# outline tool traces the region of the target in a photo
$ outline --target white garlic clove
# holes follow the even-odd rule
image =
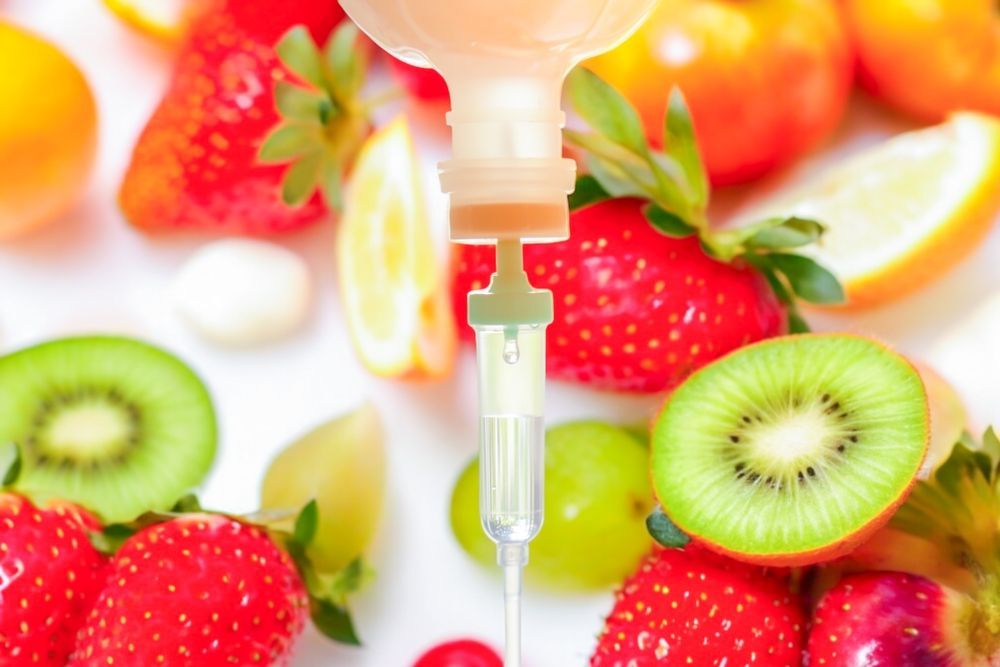
[[[231,345],[253,345],[280,339],[296,331],[306,319],[311,298],[311,281],[308,267],[299,256],[285,248],[269,242],[245,239],[227,239],[207,244],[194,253],[180,270],[172,285],[172,296],[176,309],[201,335],[216,342]]]

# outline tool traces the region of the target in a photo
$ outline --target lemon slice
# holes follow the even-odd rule
[[[401,116],[370,137],[360,151],[346,195],[343,216],[338,225],[337,258],[340,286],[348,324],[358,353],[365,366],[377,375],[393,377],[437,377],[448,373],[452,366],[456,344],[456,332],[444,282],[444,272],[434,250],[413,142],[405,117]]]
[[[169,41],[177,41],[182,36],[191,12],[197,0],[104,0],[106,6],[127,24],[147,34]]]
[[[845,286],[849,305],[864,306],[879,304],[916,290],[950,269],[981,242],[1000,211],[1000,120],[987,115],[963,112],[955,114],[944,124],[899,135],[843,163],[778,207],[767,207],[784,215],[792,213],[817,219],[827,225],[828,231],[815,247],[805,250],[837,275]]]

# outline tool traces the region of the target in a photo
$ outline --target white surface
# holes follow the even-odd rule
[[[464,350],[455,378],[444,384],[417,387],[371,379],[356,362],[340,318],[332,265],[332,223],[279,239],[308,260],[318,287],[310,323],[290,341],[250,350],[228,350],[207,344],[191,333],[171,310],[166,292],[177,267],[206,239],[174,236],[150,239],[129,229],[115,206],[115,192],[134,139],[159,96],[169,69],[169,57],[120,26],[95,0],[6,0],[0,0],[0,12],[56,40],[83,68],[96,90],[102,118],[100,166],[86,199],[62,223],[22,241],[0,247],[0,347],[7,349],[73,331],[106,330],[134,333],[164,344],[190,362],[207,380],[216,399],[222,427],[221,455],[203,496],[208,505],[236,512],[255,508],[260,476],[274,452],[297,434],[372,397],[387,423],[391,463],[388,513],[372,556],[378,579],[353,602],[357,624],[367,646],[360,650],[335,646],[311,634],[301,644],[294,667],[407,667],[421,650],[442,639],[468,634],[501,645],[503,637],[502,578],[469,562],[452,537],[446,520],[451,483],[476,448],[474,373],[471,350]],[[812,318],[820,327],[873,333],[918,356],[941,338],[944,329],[1000,285],[1000,233],[996,235],[958,270],[918,295],[895,305],[852,318],[825,315]],[[584,596],[548,595],[528,588],[525,597],[525,663],[527,667],[567,667],[584,664],[611,600],[611,592]],[[621,398],[556,384],[550,388],[549,421],[581,416],[603,417],[624,421],[645,419],[659,402],[657,398]],[[856,112],[836,152],[844,152],[898,126],[898,122],[864,108]],[[979,401],[978,425],[991,419],[989,404]],[[728,194],[720,210],[739,204],[739,194]],[[962,352],[973,359],[988,350],[971,348]],[[1000,422],[1000,395],[991,416]]]

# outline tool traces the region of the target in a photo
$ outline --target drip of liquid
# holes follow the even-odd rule
[[[508,334],[505,339],[503,350],[503,358],[506,363],[512,365],[518,363],[520,356],[520,352],[516,332],[512,335]]]

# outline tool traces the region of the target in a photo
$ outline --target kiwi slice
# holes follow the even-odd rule
[[[185,364],[163,350],[126,337],[76,337],[47,342],[0,358],[0,442],[14,442],[21,448],[22,471],[14,487],[40,501],[52,498],[66,499],[87,507],[109,522],[129,520],[146,511],[166,509],[204,478],[213,461],[216,445],[216,424],[212,403],[204,384]]]
[[[927,398],[919,374],[905,359],[873,340],[849,335],[804,335],[775,339],[744,348],[696,372],[672,394],[655,422],[652,434],[652,476],[656,493],[667,514],[681,529],[710,548],[753,562],[801,566],[844,554],[884,523],[908,493],[926,453],[929,433]]]

